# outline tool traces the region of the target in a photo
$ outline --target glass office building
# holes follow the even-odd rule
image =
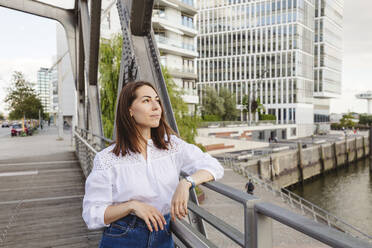
[[[236,94],[236,103],[241,106],[244,95],[249,95],[251,99],[259,99],[264,106],[266,113],[275,115],[277,124],[299,123],[304,124],[313,124],[313,94],[314,82],[313,78],[314,46],[314,16],[315,10],[314,1],[298,0],[263,1],[225,0],[216,1],[200,0],[198,4],[198,26],[199,30],[198,41],[199,58],[198,65],[199,80],[198,84],[201,100],[204,86],[211,86],[219,90],[220,87],[227,87]],[[241,120],[247,120],[247,115],[241,111]]]
[[[36,91],[40,98],[43,108],[44,112],[48,113],[51,109],[51,86],[52,88],[51,82],[53,74],[49,69],[50,68],[40,68],[37,73],[37,80]]]
[[[342,30],[343,8],[343,0],[315,0],[315,27],[314,31],[315,35],[314,64],[314,122],[328,122],[330,113],[329,108],[329,99],[339,96],[341,92],[342,55]]]

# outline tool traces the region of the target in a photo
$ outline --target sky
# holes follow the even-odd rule
[[[46,67],[51,66],[56,54],[56,26],[57,22],[47,19],[15,11],[0,7],[0,112],[6,112],[6,106],[3,101],[6,94],[6,88],[9,87],[11,78],[13,71],[22,71],[28,80],[35,83],[36,81],[37,70],[41,67]],[[343,55],[342,92],[341,96],[337,99],[331,99],[331,113],[341,113],[351,111],[362,113],[367,111],[367,101],[355,99],[354,95],[362,91],[372,90],[372,29],[370,26],[372,23],[372,15],[369,14],[372,7],[372,1],[362,0],[344,0]],[[74,5],[68,0],[55,0],[51,1],[45,0],[42,2],[52,2],[63,7],[70,7]]]

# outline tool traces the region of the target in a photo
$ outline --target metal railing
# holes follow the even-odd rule
[[[285,188],[282,188],[276,185],[274,182],[270,181],[248,171],[245,171],[244,174],[256,184],[270,192],[275,196],[277,196],[281,198],[283,202],[287,204],[291,207],[300,210],[302,214],[313,219],[316,222],[320,222],[325,224],[329,227],[335,228],[351,235],[358,238],[361,238],[368,241],[368,242],[372,242],[372,236],[367,234],[343,220],[307,200],[292,192]],[[231,154],[223,156],[223,161],[224,165],[233,169],[236,171],[236,166],[234,166],[234,160]],[[237,172],[242,173],[242,170]]]
[[[246,248],[251,247],[268,248],[272,248],[272,219],[295,229],[332,247],[347,248],[372,248],[370,244],[346,234],[334,228],[331,228],[321,223],[309,219],[290,211],[267,202],[263,202],[256,197],[218,182],[209,182],[202,185],[211,190],[235,201],[243,206],[244,212],[244,231],[242,232],[216,216],[213,215],[193,202],[189,201],[188,206],[189,210],[211,225],[223,235],[227,237],[240,246]],[[88,176],[92,168],[94,156],[103,145],[99,145],[93,142],[94,138],[100,138],[106,142],[111,143],[111,141],[103,137],[93,134],[86,130],[76,128],[73,133],[75,139],[76,153],[86,176]],[[175,222],[171,221],[171,228],[176,247],[189,247],[212,248],[217,247],[213,242],[199,232],[190,224],[182,219]]]

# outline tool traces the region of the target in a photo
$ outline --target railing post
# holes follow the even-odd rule
[[[247,201],[246,206],[244,210],[244,215],[245,219],[244,223],[245,227],[244,231],[245,239],[245,248],[272,248],[273,246],[272,223],[272,219],[266,216],[256,212],[255,205],[263,200],[257,199],[252,199]]]

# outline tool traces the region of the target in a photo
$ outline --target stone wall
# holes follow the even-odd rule
[[[269,156],[262,157],[257,159],[253,159],[247,162],[242,162],[234,163],[234,170],[246,176],[248,172],[257,174],[266,179],[269,179],[273,181],[279,186],[286,187],[322,174],[330,170],[332,170],[340,166],[347,165],[359,159],[361,159],[369,155],[369,138],[364,136],[350,139],[339,141],[332,143],[327,143],[306,148],[302,148],[300,144],[297,150],[290,150],[272,154]]]

